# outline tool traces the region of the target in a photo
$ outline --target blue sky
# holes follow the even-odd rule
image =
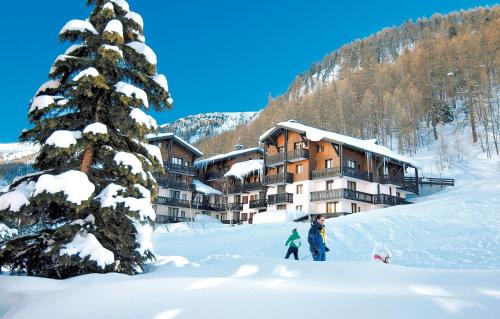
[[[398,25],[409,19],[484,5],[494,5],[495,1],[470,1],[466,0],[434,1],[429,0],[403,1],[263,0],[244,1],[236,0],[129,0],[131,9],[141,14],[145,21],[146,43],[154,49],[158,57],[158,70],[168,76],[170,90],[176,102],[173,110],[154,115],[159,123],[165,123],[186,115],[214,111],[253,111],[264,107],[269,94],[276,96],[284,92],[295,76],[336,48],[357,38],[363,38],[387,26]],[[85,0],[53,0],[49,1],[9,1],[2,4],[3,36],[0,54],[0,91],[1,95],[0,142],[16,141],[21,129],[29,126],[26,117],[29,101],[39,86],[47,80],[47,73],[54,60],[69,44],[62,44],[56,39],[60,28],[70,19],[87,17],[89,10],[85,5]]]

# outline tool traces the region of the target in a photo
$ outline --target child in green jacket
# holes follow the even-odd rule
[[[285,246],[289,246],[288,250],[286,254],[285,259],[288,259],[292,253],[293,253],[295,260],[298,260],[298,249],[301,245],[301,239],[299,234],[298,233],[296,228],[292,229],[292,233],[288,239],[285,244]]]

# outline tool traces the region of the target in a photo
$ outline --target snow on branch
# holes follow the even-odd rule
[[[127,12],[131,11],[130,10],[129,5],[126,0],[108,0],[111,2],[115,4],[123,10]]]
[[[109,21],[105,28],[103,32],[116,33],[122,37],[123,37],[123,27],[122,23],[118,20],[116,19],[112,19],[114,20]]]
[[[44,92],[49,89],[55,89],[59,88],[60,84],[60,80],[49,80],[40,86],[35,95],[36,96],[39,94]]]
[[[47,139],[45,143],[47,145],[53,145],[60,148],[67,148],[73,145],[77,144],[77,139],[81,139],[82,135],[81,131],[56,130]]]
[[[135,120],[135,122],[139,124],[139,125],[143,125],[147,127],[148,128],[152,128],[156,129],[157,125],[156,120],[152,117],[143,112],[141,109],[137,108],[133,108],[131,112],[130,113],[130,117]]]
[[[144,178],[142,179],[146,179],[146,174],[143,169],[141,161],[134,154],[121,151],[123,152],[117,152],[114,157],[114,162],[118,165],[122,166],[129,167],[132,174],[139,174]]]
[[[108,134],[107,127],[106,125],[98,122],[91,124],[86,126],[84,130],[83,131],[84,134],[104,134],[102,135]]]
[[[46,108],[55,103],[54,97],[49,95],[41,95],[34,98],[31,104],[29,112],[30,113],[34,112],[36,110],[41,110]]]
[[[88,76],[91,77],[95,77],[99,76],[99,74],[98,70],[93,67],[86,68],[88,69],[83,70],[76,75],[73,79],[74,82],[78,81],[84,77]]]
[[[168,92],[168,83],[166,78],[165,75],[161,74],[156,74],[158,75],[153,76],[153,80],[161,87],[163,88],[165,92]]]
[[[32,192],[35,187],[36,183],[32,181],[30,182],[24,182],[19,185],[12,191],[6,193],[0,196],[0,211],[8,209],[13,212],[18,212],[22,207],[30,204],[29,198],[31,197]]]
[[[83,235],[77,234],[72,242],[65,245],[60,251],[60,255],[77,255],[83,259],[88,256],[90,260],[96,261],[99,267],[103,268],[107,265],[114,263],[115,261],[113,252],[103,247],[95,236],[95,235],[88,233],[81,234]]]
[[[13,229],[6,226],[5,224],[1,223],[0,224],[0,239],[11,237],[17,235],[18,233],[17,229]]]
[[[125,16],[125,18],[133,21],[142,28],[144,28],[144,24],[142,16],[135,12],[128,12]]]
[[[125,44],[135,50],[137,53],[143,55],[150,64],[155,65],[157,64],[157,57],[155,53],[150,47],[145,44],[140,42],[135,41]]]
[[[137,99],[141,100],[143,104],[146,108],[149,107],[149,104],[147,95],[145,91],[131,84],[130,84],[120,81],[115,86],[117,92],[122,94],[128,97]]]
[[[88,179],[87,175],[82,172],[73,170],[69,170],[59,175],[51,175],[47,174],[40,176],[35,186],[33,196],[46,192],[52,194],[63,192],[66,196],[66,200],[75,204],[80,205],[84,201],[90,198],[95,189],[95,187]]]
[[[92,24],[88,21],[87,21],[75,19],[66,23],[59,33],[60,35],[64,34],[68,32],[89,32],[93,34],[97,35],[98,33]]]

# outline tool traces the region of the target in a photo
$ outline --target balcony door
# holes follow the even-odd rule
[[[180,191],[170,190],[170,198],[175,199],[180,199]]]
[[[357,213],[358,210],[357,205],[356,203],[351,203],[351,213]]]
[[[278,194],[285,193],[286,193],[286,185],[278,185],[277,188],[277,192]]]
[[[356,191],[357,187],[356,182],[348,181],[347,184],[349,190],[351,190]]]
[[[333,164],[332,159],[326,159],[325,162],[325,169],[328,169],[333,167]]]

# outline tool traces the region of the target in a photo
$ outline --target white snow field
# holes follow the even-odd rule
[[[415,155],[424,168],[425,175],[440,176],[436,164],[447,168],[441,176],[456,178],[456,187],[417,200],[416,204],[395,207],[327,220],[328,245],[331,249],[324,263],[312,262],[305,246],[299,252],[302,261],[284,260],[285,242],[292,229],[297,227],[306,247],[308,224],[290,222],[232,227],[214,223],[190,225],[179,224],[158,228],[153,237],[157,259],[144,274],[133,276],[114,274],[82,276],[62,281],[30,277],[0,276],[0,318],[147,318],[156,319],[179,318],[470,318],[500,318],[500,162],[498,158],[486,159],[477,146],[466,147],[468,132],[456,134],[447,129],[444,137],[457,144],[457,162],[451,145],[445,163],[434,155],[441,149],[437,143]],[[375,247],[384,247],[392,253],[391,263],[387,265],[372,260]]]

